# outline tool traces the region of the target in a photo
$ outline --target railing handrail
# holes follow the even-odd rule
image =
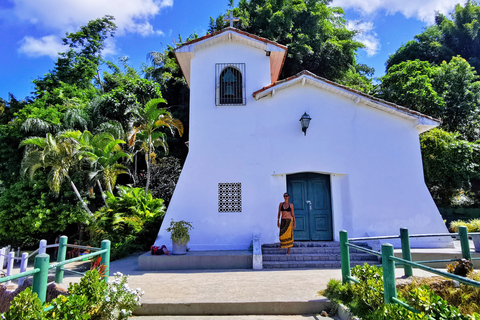
[[[34,269],[20,273],[13,275],[8,276],[0,278],[0,283],[6,282],[20,278],[36,274],[36,273],[40,272],[40,269],[38,268],[34,268]]]
[[[67,244],[68,237],[64,236],[61,236],[58,244],[50,245],[46,245],[46,241],[42,239],[40,247],[37,252],[44,250],[46,248],[58,247],[56,263],[50,264],[50,257],[48,254],[44,253],[37,254],[33,270],[25,271],[14,275],[10,275],[6,277],[0,278],[0,283],[1,283],[33,275],[33,292],[37,293],[39,298],[42,303],[45,303],[48,278],[48,270],[54,268],[56,269],[55,276],[55,283],[63,283],[64,271],[69,271],[62,268],[65,265],[77,261],[97,256],[101,256],[101,262],[105,267],[103,274],[103,280],[108,281],[109,274],[110,254],[110,240],[103,240],[100,248],[85,246]],[[66,259],[67,247],[94,251],[94,252],[83,254],[79,256],[68,259]],[[23,256],[28,256],[25,252]]]
[[[399,239],[402,237],[399,235],[391,235],[389,236],[382,236],[362,237],[350,238],[347,240],[352,241],[361,241],[378,240]],[[410,238],[431,237],[453,237],[457,235],[457,233],[433,233],[429,234],[417,234],[409,235]],[[480,235],[480,232],[476,232],[474,233],[469,233],[469,235]]]
[[[480,232],[468,234],[466,226],[459,227],[458,233],[443,233],[421,234],[409,235],[407,228],[400,228],[400,236],[382,236],[353,238],[349,239],[346,230],[340,231],[340,241],[342,274],[342,280],[344,284],[350,281],[359,282],[351,276],[349,250],[350,247],[377,256],[382,256],[382,262],[384,286],[384,296],[386,304],[396,303],[401,305],[411,311],[418,312],[417,310],[411,307],[397,298],[396,290],[395,263],[396,262],[404,267],[406,277],[413,275],[412,270],[413,267],[427,271],[469,285],[480,287],[480,282],[425,266],[420,263],[443,262],[454,261],[459,259],[452,259],[419,261],[413,262],[411,257],[410,248],[410,238],[430,237],[437,237],[448,236],[452,237],[459,236],[462,249],[462,258],[472,260],[468,238],[469,235],[480,235]],[[402,258],[395,257],[392,245],[387,243],[382,245],[382,249],[381,253],[349,243],[351,241],[387,240],[388,239],[400,239],[402,247]]]
[[[459,282],[478,287],[480,287],[480,282],[471,279],[446,272],[438,270],[434,268],[426,266],[423,265],[415,262],[409,261],[393,256],[394,257],[389,257],[390,260],[396,261],[401,263],[405,265],[406,264],[416,268],[431,272],[439,275],[444,277],[459,281]]]

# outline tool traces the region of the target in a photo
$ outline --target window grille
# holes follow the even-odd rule
[[[216,105],[246,105],[245,75],[245,63],[218,63],[216,66]]]
[[[242,212],[242,204],[241,187],[241,183],[218,183],[218,212]]]

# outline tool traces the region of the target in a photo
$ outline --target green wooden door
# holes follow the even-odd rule
[[[333,239],[331,202],[330,193],[330,176],[313,173],[302,173],[287,176],[287,190],[290,195],[290,200],[293,204],[295,209],[295,214],[297,225],[294,235],[294,240],[308,240],[327,241]]]

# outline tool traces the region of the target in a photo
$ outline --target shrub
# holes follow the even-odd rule
[[[108,283],[102,281],[100,273],[96,269],[88,271],[78,284],[71,284],[68,290],[68,295],[61,295],[51,301],[53,308],[48,311],[43,311],[43,307],[36,293],[33,293],[30,287],[18,295],[13,301],[10,310],[2,315],[2,319],[9,320],[58,320],[62,319],[75,320],[120,320],[127,319],[140,304],[140,300],[143,293],[139,289],[133,290],[128,287],[127,277],[120,273],[114,274],[114,280]]]
[[[480,288],[461,285],[457,289],[449,285],[435,287],[442,288],[443,294],[439,295],[427,286],[413,282],[408,286],[397,292],[398,299],[402,300],[420,312],[414,313],[397,304],[384,304],[383,297],[383,281],[381,269],[365,264],[362,268],[358,266],[352,269],[352,273],[360,283],[349,283],[345,285],[336,280],[331,280],[328,284],[326,290],[320,293],[336,303],[343,303],[356,315],[365,320],[377,320],[381,319],[390,320],[418,319],[426,320],[430,317],[438,320],[455,319],[462,320],[473,319],[480,320],[480,315],[475,313],[478,308],[477,304],[480,298]],[[480,279],[480,274],[470,273],[469,277],[476,277]],[[461,312],[470,313],[465,315]]]
[[[92,246],[99,246],[100,242],[105,239],[110,240],[113,244],[111,255],[112,260],[117,259],[139,250],[148,250],[150,245],[154,242],[155,238],[163,220],[165,209],[162,199],[154,199],[149,192],[146,196],[144,189],[125,186],[117,186],[118,193],[117,197],[107,191],[106,205],[95,213],[96,220],[89,227]]]
[[[463,226],[467,227],[467,232],[480,232],[480,219],[472,219],[468,221],[459,220],[453,221],[450,224],[450,229],[454,232],[458,233],[459,227]]]

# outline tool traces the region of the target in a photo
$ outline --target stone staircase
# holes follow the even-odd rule
[[[319,268],[327,269],[334,268],[341,268],[340,243],[331,241],[317,241],[313,242],[305,241],[296,241],[291,249],[291,255],[286,255],[287,249],[279,249],[280,243],[262,245],[263,269]],[[370,264],[380,264],[377,257],[355,249],[350,249],[350,260],[351,266],[358,265],[362,265],[366,262]],[[371,249],[366,243],[354,243],[357,245]]]

